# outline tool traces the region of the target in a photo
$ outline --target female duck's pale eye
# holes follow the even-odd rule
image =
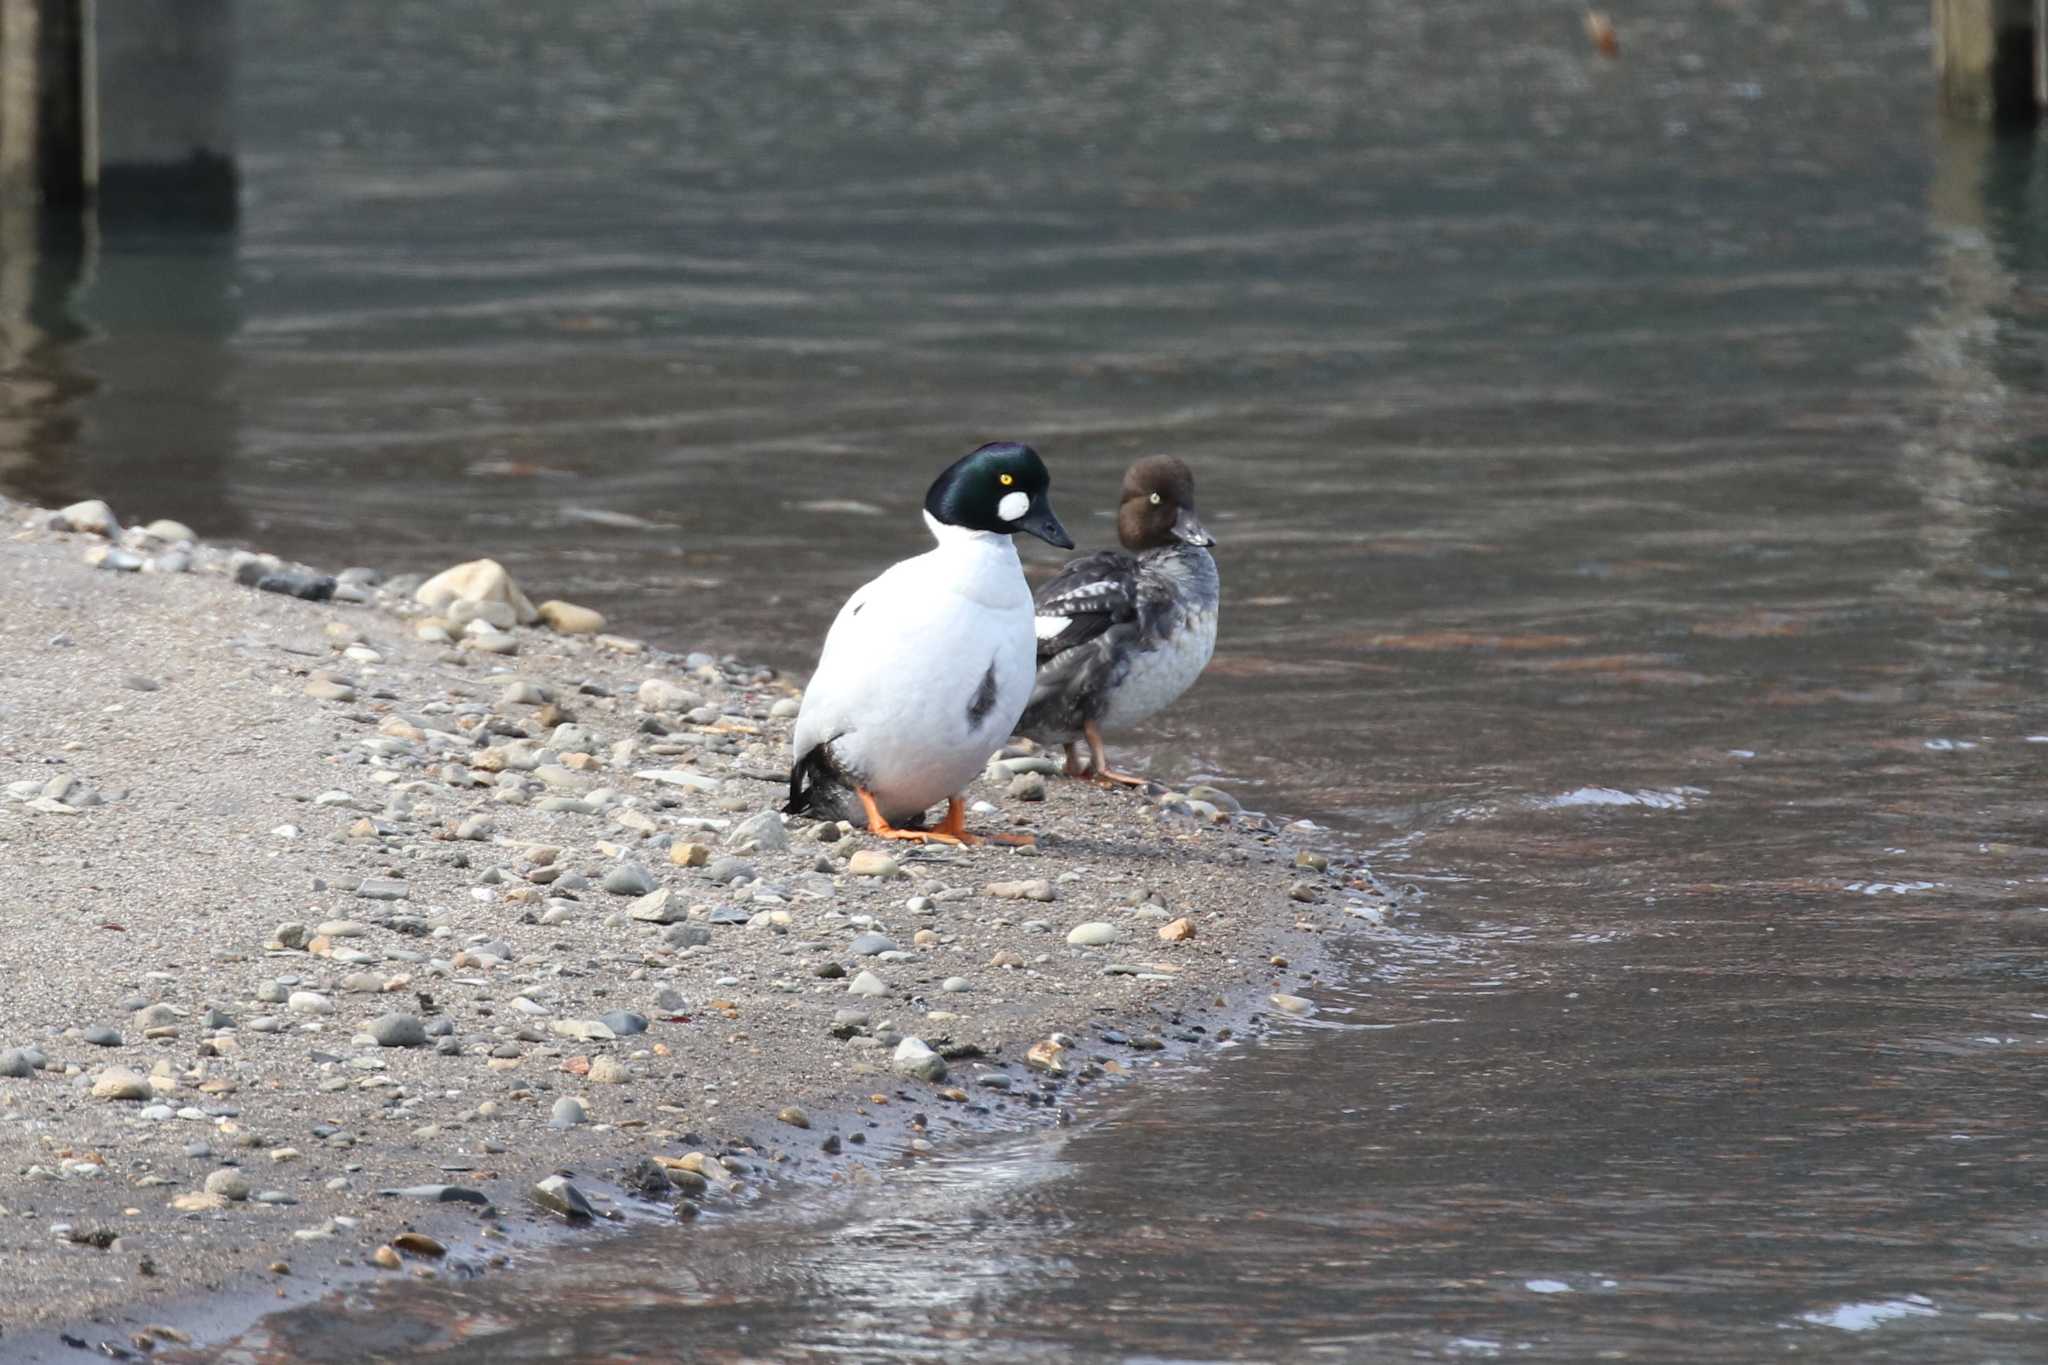
[[[1159,493],[1155,492],[1150,495],[1150,499],[1151,504],[1156,505],[1160,504],[1162,500]]]

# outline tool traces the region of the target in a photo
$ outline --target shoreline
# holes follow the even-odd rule
[[[189,1312],[218,1327],[223,1297],[281,1308],[372,1277],[479,1272],[556,1247],[576,1228],[532,1202],[536,1185],[564,1169],[596,1216],[578,1224],[633,1226],[742,1205],[757,1190],[915,1157],[950,1134],[1052,1115],[1075,1089],[1199,1051],[1314,979],[1323,931],[1385,922],[1390,908],[1354,854],[1308,846],[1329,836],[1238,812],[1220,791],[1172,801],[1048,777],[1027,753],[975,784],[973,827],[1031,830],[1040,848],[910,849],[778,815],[795,690],[771,670],[621,639],[560,603],[550,625],[466,626],[532,610],[516,593],[434,612],[366,572],[326,581],[327,602],[315,571],[176,538],[49,529],[52,513],[1,500],[0,882],[17,892],[1,972],[0,1079],[0,1246],[21,1290],[0,1313],[0,1357],[71,1338],[168,1355],[178,1340],[147,1330]]]

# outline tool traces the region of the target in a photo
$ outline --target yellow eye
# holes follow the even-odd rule
[[[1160,493],[1155,492],[1149,495],[1151,504],[1156,505],[1160,504],[1162,500]]]
[[[1014,477],[1008,473],[1003,473],[999,475],[999,480],[1002,485],[1006,487],[1011,486],[1014,482]]]

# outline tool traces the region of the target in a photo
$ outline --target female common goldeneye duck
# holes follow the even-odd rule
[[[854,819],[852,797],[872,833],[888,838],[963,843],[980,841],[965,830],[963,790],[1010,734],[1030,695],[1035,664],[1034,606],[1011,536],[1021,531],[1066,549],[1074,545],[1047,502],[1049,475],[1038,454],[1026,445],[1004,442],[982,445],[937,476],[924,501],[925,522],[938,543],[931,551],[896,564],[852,594],[833,621],[796,721],[787,813]],[[936,832],[904,829],[940,799],[948,802],[945,821]],[[1028,836],[995,836],[1001,842],[1030,842]]]
[[[1181,695],[1201,673],[1213,653],[1220,596],[1219,574],[1207,547],[1215,543],[1197,518],[1191,470],[1177,457],[1153,456],[1134,462],[1124,477],[1117,521],[1122,549],[1101,551],[1075,559],[1039,590],[1036,599],[1039,675],[1017,731],[1040,742],[1064,744],[1068,776],[1082,777],[1075,741],[1086,739],[1097,782],[1143,785],[1144,779],[1109,768],[1100,730],[1134,725],[1158,712]]]

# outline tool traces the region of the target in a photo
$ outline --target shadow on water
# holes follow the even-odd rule
[[[239,440],[231,344],[239,324],[233,232],[212,226],[114,221],[102,226],[54,221],[18,203],[0,213],[0,489],[43,505],[59,505],[87,497],[108,497],[122,514],[173,517],[216,539],[244,536],[251,530],[227,483]]]
[[[233,1348],[262,1360],[957,1359],[1891,1359],[2025,1359],[2048,1337],[2048,1200],[2041,1195],[2048,1018],[2044,604],[2048,604],[2048,215],[2039,145],[1932,126],[1922,27],[1868,7],[1649,2],[1631,11],[1620,64],[1589,61],[1572,15],[1478,3],[1219,6],[1014,7],[1003,16],[880,2],[839,6],[594,6],[577,11],[275,4],[250,14],[245,234],[172,299],[101,251],[81,307],[90,339],[8,341],[57,387],[7,390],[46,455],[28,478],[117,500],[319,561],[423,568],[489,549],[530,582],[676,644],[711,642],[800,667],[847,588],[919,539],[914,504],[933,461],[984,435],[1027,433],[1047,450],[1070,526],[1099,540],[1121,464],[1169,446],[1199,470],[1229,599],[1212,675],[1125,753],[1170,775],[1218,774],[1271,808],[1331,821],[1425,894],[1418,922],[1350,939],[1318,1022],[1085,1106],[1075,1128],[974,1143],[889,1182],[575,1254],[483,1282],[398,1287],[273,1318]],[[193,431],[194,493],[144,454]]]
[[[84,224],[54,220],[18,202],[0,205],[0,487],[47,505],[75,500],[80,473],[81,400],[95,389],[94,381],[77,365],[76,344],[86,334],[73,309],[89,248]]]

